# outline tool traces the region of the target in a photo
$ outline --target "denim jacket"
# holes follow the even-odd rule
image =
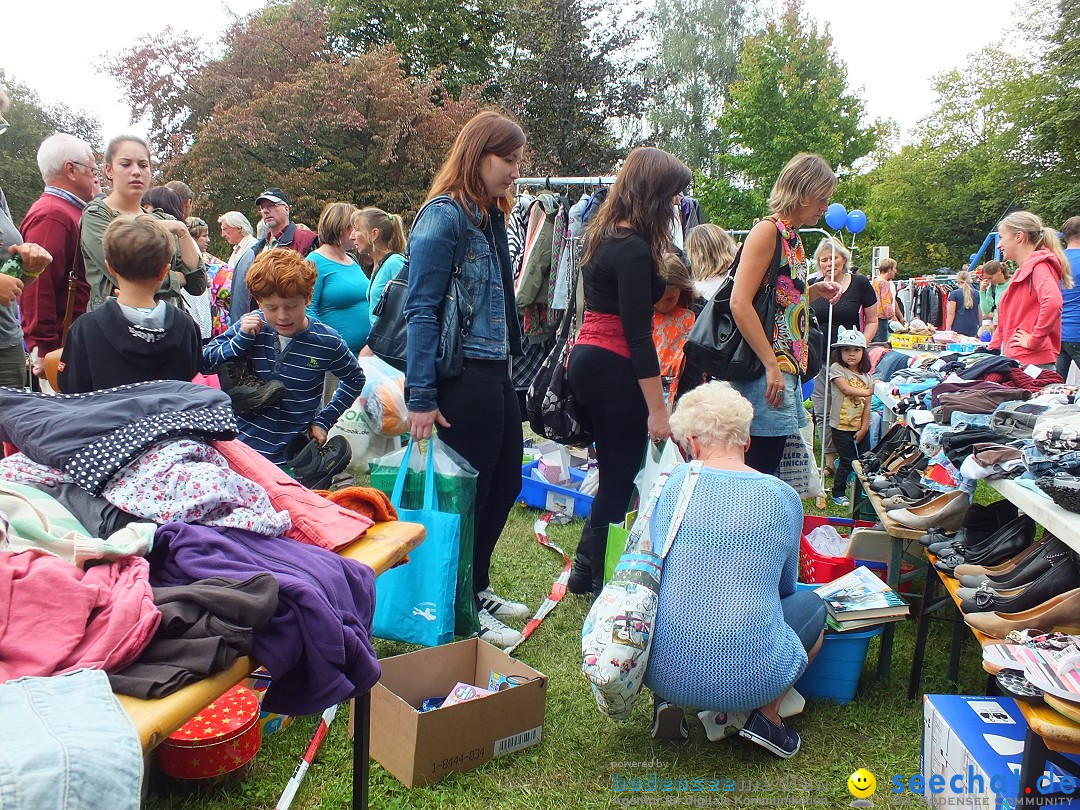
[[[408,338],[406,378],[410,410],[421,412],[435,410],[437,390],[435,362],[439,331],[439,310],[449,282],[458,234],[458,215],[450,198],[442,197],[427,206],[413,226],[409,241],[409,283],[404,309]],[[520,332],[514,300],[504,216],[495,205],[488,209],[488,222],[482,230],[477,223],[480,214],[475,208],[468,212],[467,245],[462,267],[462,280],[471,297],[475,312],[472,329],[463,342],[463,356],[470,359],[498,360],[521,354]]]

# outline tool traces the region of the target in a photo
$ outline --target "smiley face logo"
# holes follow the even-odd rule
[[[857,799],[865,799],[872,795],[876,789],[876,780],[873,774],[865,768],[860,768],[850,775],[847,783],[849,792]]]

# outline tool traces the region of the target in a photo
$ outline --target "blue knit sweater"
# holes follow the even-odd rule
[[[353,403],[363,390],[364,376],[355,358],[338,332],[309,315],[307,328],[294,336],[283,351],[278,351],[278,334],[265,322],[256,337],[241,332],[239,321],[203,348],[203,373],[211,373],[224,361],[247,357],[251,359],[256,375],[263,380],[278,379],[286,386],[287,393],[279,403],[256,412],[236,416],[240,439],[276,464],[284,463],[284,448],[297,433],[314,423],[328,430]],[[321,407],[324,378],[328,371],[339,380],[339,385],[328,405]]]
[[[792,686],[805,669],[808,658],[796,633],[784,620],[779,599],[795,591],[798,571],[799,541],[803,518],[802,502],[791,487],[772,476],[704,467],[683,521],[663,566],[656,628],[644,683],[658,695],[680,706],[709,711],[748,711],[769,703]],[[688,465],[680,465],[671,475],[653,515],[650,533],[658,551],[666,536]]]

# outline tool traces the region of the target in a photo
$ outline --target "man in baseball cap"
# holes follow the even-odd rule
[[[317,236],[315,232],[299,228],[290,219],[290,198],[280,187],[269,187],[255,199],[263,222],[267,229],[266,236],[258,241],[238,259],[233,275],[230,304],[230,324],[239,321],[241,317],[252,309],[252,302],[246,286],[246,273],[257,255],[265,248],[285,248],[294,250],[306,257],[317,245]]]

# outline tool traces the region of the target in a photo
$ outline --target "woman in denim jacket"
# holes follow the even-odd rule
[[[492,553],[519,491],[523,433],[517,396],[510,378],[510,357],[522,354],[504,219],[514,204],[512,192],[526,139],[519,125],[493,112],[482,112],[466,123],[434,180],[427,199],[435,201],[425,207],[410,233],[409,284],[405,307],[408,340],[406,377],[410,434],[417,439],[429,438],[436,423],[440,437],[478,471],[474,512],[474,583],[477,593],[482,640],[507,648],[523,636],[499,619],[529,617],[527,606],[498,597],[490,588],[489,567]],[[464,367],[459,377],[437,380],[435,360],[439,336],[439,309],[450,280],[455,249],[460,235],[458,205],[464,208],[468,221],[462,278],[475,312],[471,329],[463,341]]]

